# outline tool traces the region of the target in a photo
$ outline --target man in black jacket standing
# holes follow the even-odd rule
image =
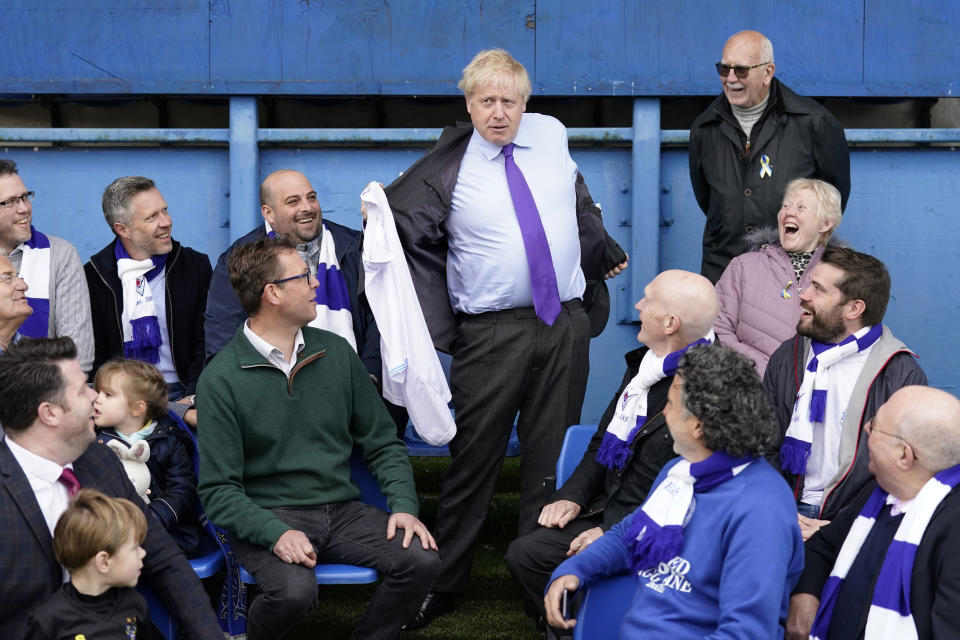
[[[865,428],[869,441],[870,470],[877,478],[836,519],[813,536],[805,545],[805,568],[791,598],[786,637],[793,639],[815,637],[827,640],[882,637],[913,638],[924,640],[955,637],[960,621],[960,533],[955,525],[960,517],[960,497],[955,489],[960,480],[960,400],[943,391],[923,386],[908,386],[894,393]]]
[[[203,316],[212,270],[207,256],[172,239],[172,220],[165,200],[151,179],[140,176],[119,177],[105,189],[102,201],[103,212],[108,225],[116,237],[85,264],[84,269],[90,294],[95,346],[92,376],[102,363],[114,357],[126,357],[145,361],[157,366],[167,381],[171,399],[176,400],[193,394],[204,362]]]
[[[677,456],[662,412],[678,358],[692,343],[713,340],[712,328],[717,318],[718,304],[715,291],[706,278],[686,271],[670,270],[659,274],[644,290],[644,297],[637,304],[641,326],[637,339],[646,346],[626,353],[627,370],[620,386],[603,416],[586,452],[574,472],[542,510],[539,517],[540,528],[514,541],[508,549],[506,559],[511,573],[520,582],[539,614],[543,616],[543,594],[552,571],[567,557],[576,554],[643,503],[652,484],[664,464]]]
[[[776,225],[777,215],[786,185],[794,178],[817,178],[832,183],[840,192],[844,209],[850,192],[849,153],[842,126],[825,108],[813,100],[798,95],[774,78],[775,67],[772,43],[757,31],[742,31],[728,39],[717,67],[724,90],[693,123],[690,132],[689,156],[691,183],[699,205],[706,216],[701,272],[715,284],[731,259],[747,250],[745,235],[756,229]]]
[[[525,68],[504,50],[481,51],[465,69],[460,84],[473,126],[446,128],[437,145],[385,189],[417,294],[436,349],[452,353],[451,386],[458,431],[450,445],[452,463],[441,488],[436,529],[442,565],[435,589],[408,628],[417,628],[451,607],[455,596],[467,588],[478,533],[485,518],[515,417],[522,450],[520,534],[534,530],[542,495],[542,481],[552,473],[566,427],[579,421],[589,367],[589,341],[593,324],[587,314],[595,310],[604,322],[610,305],[602,303],[604,273],[626,267],[623,251],[607,243],[602,221],[568,149],[566,128],[554,118],[525,111],[532,87]]]

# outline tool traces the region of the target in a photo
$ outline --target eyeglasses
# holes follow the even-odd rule
[[[725,77],[729,75],[731,69],[734,71],[735,75],[738,79],[742,79],[746,78],[751,70],[760,67],[770,64],[770,62],[761,63],[751,66],[732,66],[718,61],[715,66],[717,71],[720,76]]]
[[[308,270],[301,274],[279,279],[268,283],[264,287],[261,294],[265,291],[266,286],[271,284],[278,285],[286,282],[295,280],[303,278],[307,278],[309,283],[310,272],[308,268]]]
[[[912,446],[906,439],[899,435],[885,431],[876,429],[873,426],[873,419],[864,424],[864,429],[869,436],[873,432],[880,433],[901,440],[905,444],[909,446],[914,459],[918,459],[914,451]]]
[[[7,284],[13,284],[13,280],[21,278],[19,274],[9,273],[0,274],[0,283]]]
[[[19,196],[14,196],[6,200],[0,201],[0,208],[7,209],[17,207],[21,201],[28,201],[33,200],[35,194],[33,191],[29,191]]]

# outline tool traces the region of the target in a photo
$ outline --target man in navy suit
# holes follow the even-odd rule
[[[8,348],[0,358],[0,419],[6,436],[0,441],[0,627],[0,638],[23,638],[27,611],[63,584],[67,574],[56,560],[52,548],[52,531],[78,484],[142,505],[116,457],[109,449],[94,444],[93,402],[97,394],[87,386],[74,343],[68,338],[25,340]],[[149,531],[143,546],[146,551],[142,578],[153,587],[189,638],[211,639],[223,637],[205,592],[186,560],[159,523],[148,515]]]

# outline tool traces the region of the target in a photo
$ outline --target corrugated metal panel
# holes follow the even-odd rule
[[[851,0],[794,0],[790,2],[618,0],[587,2],[575,0],[405,0],[399,3],[382,0],[174,0],[134,1],[7,0],[0,9],[0,24],[15,25],[0,42],[0,93],[82,93],[394,95],[455,95],[461,69],[478,50],[496,45],[507,49],[528,66],[536,95],[707,95],[719,92],[719,81],[712,67],[728,35],[747,27],[761,30],[774,41],[778,76],[800,93],[823,96],[949,96],[960,79],[960,5],[949,0],[896,2]]]

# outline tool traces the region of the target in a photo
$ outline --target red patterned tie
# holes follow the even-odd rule
[[[78,492],[81,488],[81,484],[72,470],[68,468],[64,467],[61,475],[57,480],[66,487],[69,497],[71,498],[75,497]]]

